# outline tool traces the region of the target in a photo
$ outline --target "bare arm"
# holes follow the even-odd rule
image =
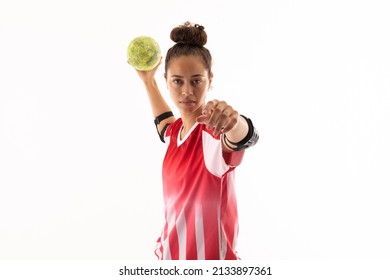
[[[161,63],[160,59],[160,63],[153,69],[149,71],[142,71],[136,70],[139,76],[143,82],[148,96],[154,118],[166,112],[172,111],[161,94],[155,79],[155,74],[158,68]],[[175,122],[175,117],[169,117],[157,125],[157,129],[160,134],[166,124]]]

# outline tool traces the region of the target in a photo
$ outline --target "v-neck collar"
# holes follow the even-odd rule
[[[196,122],[195,122],[193,126],[190,129],[184,136],[183,139],[180,139],[181,131],[182,131],[184,126],[183,127],[183,123],[180,129],[179,130],[177,137],[177,145],[178,147],[185,142],[188,137],[189,137],[192,132],[197,126],[200,123]]]

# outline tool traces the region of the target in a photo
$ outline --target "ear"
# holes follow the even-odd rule
[[[166,82],[166,87],[168,90],[168,86],[167,75],[168,74],[164,73],[164,77]]]
[[[214,72],[210,72],[209,79],[209,91],[212,87],[213,73]]]

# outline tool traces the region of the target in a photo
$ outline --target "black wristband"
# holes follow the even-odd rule
[[[259,135],[256,129],[253,125],[252,121],[248,118],[242,115],[241,115],[246,121],[248,124],[248,132],[247,134],[241,141],[237,142],[233,142],[229,140],[225,133],[223,139],[227,147],[235,151],[240,151],[248,148],[255,145],[259,139]],[[233,147],[230,145],[233,145],[237,147]]]

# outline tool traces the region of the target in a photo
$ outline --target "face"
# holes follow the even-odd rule
[[[207,90],[209,89],[212,77],[209,77],[207,69],[203,65],[200,57],[190,55],[192,56],[182,56],[172,59],[167,70],[166,77],[167,86],[173,101],[179,110],[182,116],[187,115],[192,115],[196,116],[200,115],[205,105],[205,101]]]

